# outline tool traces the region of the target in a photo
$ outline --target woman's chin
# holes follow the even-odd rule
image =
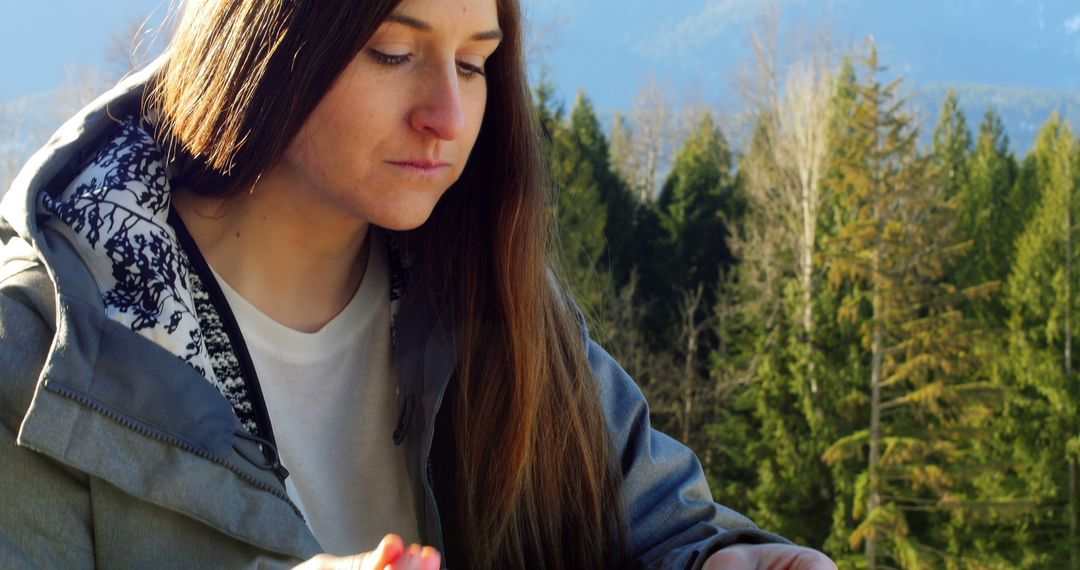
[[[429,208],[411,209],[407,211],[394,212],[376,219],[370,220],[370,223],[385,229],[395,231],[404,231],[413,230],[421,226],[430,219],[434,204]]]

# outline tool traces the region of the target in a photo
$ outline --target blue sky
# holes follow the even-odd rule
[[[0,69],[4,81],[0,83],[0,101],[23,97],[56,88],[63,80],[66,66],[91,66],[100,64],[113,37],[132,22],[140,21],[155,13],[163,15],[169,0],[0,0]]]
[[[1080,90],[1080,2],[1073,0],[779,0],[684,0],[676,2],[629,2],[625,0],[531,0],[534,21],[557,18],[566,23],[557,34],[557,48],[544,57],[564,91],[586,90],[602,107],[627,108],[634,89],[651,73],[715,102],[731,94],[732,76],[748,56],[747,29],[758,19],[764,5],[776,4],[782,16],[782,30],[792,31],[804,24],[829,26],[836,44],[851,45],[872,34],[879,45],[883,62],[918,83],[967,83],[1065,90]]]
[[[563,98],[571,101],[576,91],[583,88],[603,111],[629,108],[636,90],[651,73],[678,91],[719,107],[732,104],[731,76],[747,57],[746,30],[764,7],[775,3],[781,10],[784,28],[791,31],[801,22],[828,23],[837,44],[851,44],[873,33],[882,52],[882,60],[917,84],[957,83],[1031,87],[1058,90],[1080,90],[1080,2],[1070,0],[522,0],[536,29],[555,29],[544,37],[550,48],[542,54],[542,64],[549,68]],[[117,31],[153,13],[159,19],[170,0],[0,0],[0,73],[0,102],[50,90],[62,81],[65,66],[98,64]]]

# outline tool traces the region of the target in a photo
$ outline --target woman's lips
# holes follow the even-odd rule
[[[413,174],[423,176],[434,176],[440,174],[444,171],[449,168],[450,164],[443,162],[423,159],[421,160],[386,161],[391,165],[400,170]]]

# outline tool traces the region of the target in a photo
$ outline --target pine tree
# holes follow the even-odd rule
[[[631,240],[633,224],[634,199],[626,184],[617,174],[612,166],[610,146],[602,130],[598,116],[589,98],[582,92],[578,96],[570,115],[571,130],[574,134],[573,144],[577,145],[581,160],[588,165],[596,182],[600,198],[606,209],[604,234],[609,248],[604,257],[605,265],[614,272],[618,284],[624,284],[628,278],[631,265],[626,249]]]
[[[943,198],[947,200],[961,193],[968,183],[970,154],[972,150],[972,138],[965,117],[960,107],[956,92],[950,89],[945,98],[938,123],[933,134],[932,151],[933,162],[939,177],[938,183],[942,189]]]
[[[821,287],[816,299],[821,317],[818,324],[817,344],[821,347],[822,368],[832,372],[821,406],[828,420],[819,427],[820,456],[836,439],[865,427],[869,397],[865,389],[869,352],[862,346],[859,324],[849,319],[840,318],[841,309],[861,295],[861,284],[854,281]],[[832,271],[831,246],[838,231],[854,218],[852,194],[854,190],[846,177],[846,158],[842,151],[857,144],[859,134],[856,121],[858,98],[858,78],[853,57],[845,57],[838,72],[832,104],[833,109],[830,127],[830,159],[826,178],[829,200],[823,210],[820,224],[824,249],[821,255],[823,270],[826,274]],[[851,554],[848,538],[854,531],[857,522],[853,514],[851,498],[855,496],[855,485],[862,464],[828,464],[831,526],[823,548],[838,560],[842,568],[861,561]]]
[[[949,466],[964,462],[965,422],[979,413],[972,412],[986,386],[965,380],[972,373],[970,323],[958,309],[971,295],[946,282],[947,270],[963,250],[954,243],[950,220],[954,220],[930,160],[916,153],[917,127],[896,96],[899,79],[883,86],[877,78],[884,72],[871,45],[862,82],[857,85],[851,127],[838,161],[848,215],[831,244],[830,279],[835,291],[847,290],[838,318],[859,323],[862,348],[869,352],[868,417],[863,428],[838,439],[822,457],[833,466],[865,461],[854,482],[851,514],[858,522],[850,538],[851,547],[863,544],[866,568],[875,569],[884,561],[905,568],[929,567],[958,557],[925,528],[931,519],[924,514],[946,512],[953,507],[950,492],[959,477]]]
[[[1020,216],[1009,199],[1016,182],[1017,165],[1008,147],[1009,143],[1002,121],[992,107],[987,112],[980,127],[977,145],[970,160],[967,181],[957,197],[958,220],[957,231],[962,238],[972,240],[972,249],[960,262],[956,270],[956,278],[959,285],[964,286],[986,283],[1004,283],[1012,264],[1014,242],[1022,227]],[[1001,296],[995,295],[989,301],[975,304],[982,321],[990,327],[1004,326],[1005,312]]]
[[[846,134],[854,98],[855,74],[850,62],[845,62],[835,80],[820,82],[784,82],[783,96],[765,98],[780,103],[779,109],[759,108],[750,142],[740,162],[740,174],[749,190],[749,209],[735,241],[740,264],[732,303],[737,309],[726,336],[740,336],[713,359],[714,376],[747,385],[743,392],[733,398],[732,410],[716,433],[738,433],[739,422],[752,422],[753,428],[740,453],[726,452],[724,462],[711,470],[746,478],[747,464],[753,468],[748,492],[735,481],[724,485],[732,495],[750,498],[749,513],[756,522],[804,544],[836,552],[846,550],[847,514],[835,508],[837,492],[845,493],[846,474],[837,477],[819,457],[833,440],[853,430],[861,419],[849,396],[863,396],[852,384],[859,379],[858,360],[844,348],[854,344],[855,329],[833,319],[841,296],[819,284],[826,260],[821,255],[820,244],[834,232],[842,209],[838,207],[837,176],[829,151],[816,156],[824,161],[809,169],[813,137],[784,140],[809,126],[799,109],[808,109],[814,87],[833,86],[825,94],[826,110],[812,113],[814,122],[824,119],[822,135],[830,148]],[[800,175],[815,171],[822,177],[816,190]],[[820,370],[820,383],[814,389],[814,370]],[[805,69],[788,77],[807,77]],[[812,271],[807,279],[808,250]],[[834,528],[843,539],[833,542]]]
[[[740,173],[751,187],[749,209],[735,241],[740,262],[737,281],[729,293],[734,299],[720,299],[737,307],[725,331],[729,337],[732,329],[742,332],[741,342],[730,342],[714,355],[713,376],[747,384],[746,391],[734,399],[734,410],[719,433],[733,433],[737,421],[753,421],[755,435],[743,443],[742,456],[729,451],[725,459],[736,466],[748,464],[753,468],[753,487],[746,492],[729,483],[730,493],[750,498],[749,514],[758,523],[800,543],[821,547],[830,528],[831,490],[828,471],[819,458],[827,438],[823,437],[824,417],[822,406],[835,386],[823,384],[816,392],[807,380],[810,362],[821,362],[821,346],[811,356],[807,347],[816,345],[822,329],[805,326],[806,302],[802,242],[802,209],[797,206],[803,193],[798,185],[790,185],[791,164],[781,164],[767,128],[760,122],[741,162]],[[812,312],[820,321],[821,295],[811,296]],[[716,472],[733,469],[727,465],[711,466]],[[822,237],[815,231],[815,242]]]
[[[1017,470],[1019,488],[1013,487],[1016,494],[1034,497],[1041,505],[1020,528],[1033,525],[1026,547],[1037,552],[1036,563],[1077,569],[1079,563],[1077,531],[1078,507],[1076,462],[1080,449],[1076,417],[1080,392],[1076,384],[1073,353],[1080,278],[1076,224],[1080,214],[1077,144],[1069,127],[1055,114],[1043,128],[1030,155],[1041,197],[1034,215],[1017,241],[1016,259],[1007,287],[1007,305],[1010,311],[1008,357],[1003,364],[1007,406],[999,424],[1008,436],[1002,447]]]
[[[711,113],[706,111],[702,115],[695,128],[676,154],[673,168],[663,187],[658,203],[667,237],[671,273],[672,291],[692,290],[702,283],[705,287],[708,304],[714,302],[717,273],[732,266],[734,260],[728,246],[729,224],[742,216],[745,211],[745,201],[737,190],[733,156],[726,138],[716,125]]]
[[[578,304],[591,320],[598,322],[604,297],[610,289],[610,277],[603,262],[607,247],[604,231],[607,213],[601,198],[600,181],[594,170],[596,152],[602,152],[606,158],[607,148],[588,101],[581,95],[569,119],[565,119],[561,108],[553,99],[554,88],[548,80],[542,80],[536,91],[541,124],[548,138],[549,162],[558,198],[556,216],[559,232],[559,269],[563,282],[570,288]]]

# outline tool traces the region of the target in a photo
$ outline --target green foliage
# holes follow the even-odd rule
[[[1076,544],[1075,532],[1068,531],[1068,517],[1075,512],[1075,483],[1066,476],[1076,459],[1067,446],[1077,432],[1078,393],[1073,359],[1075,319],[1080,281],[1077,269],[1076,221],[1080,212],[1077,143],[1069,127],[1054,115],[1040,133],[1030,159],[1041,199],[1033,216],[1018,239],[1015,262],[1007,286],[1006,304],[1010,312],[1007,359],[1002,359],[998,377],[1007,393],[1008,406],[995,425],[1008,436],[994,449],[1001,457],[1015,461],[1015,480],[989,482],[1037,505],[1033,510],[1023,511],[1003,522],[1032,531],[1030,547],[1037,548],[1056,565],[1069,559],[1069,544]]]
[[[705,286],[707,305],[714,303],[717,277],[735,262],[728,245],[729,225],[740,218],[746,207],[737,187],[733,156],[726,138],[715,123],[711,113],[705,112],[675,157],[673,169],[663,186],[658,202],[660,220],[665,233],[666,266],[669,283],[669,297],[680,291],[692,290],[700,284]],[[660,301],[667,309],[671,304]]]
[[[976,364],[970,357],[977,325],[965,317],[961,308],[984,288],[959,289],[946,277],[966,247],[955,240],[953,225],[956,216],[946,199],[966,186],[969,138],[954,98],[949,98],[935,137],[935,152],[928,157],[916,152],[917,126],[895,94],[900,83],[881,84],[878,79],[884,71],[872,46],[861,83],[856,84],[851,126],[837,142],[837,172],[847,215],[829,245],[830,284],[848,295],[836,316],[859,327],[861,348],[869,362],[869,373],[864,380],[871,419],[862,427],[838,438],[821,457],[830,465],[851,467],[853,459],[865,462],[857,474],[850,513],[857,524],[849,539],[850,548],[865,547],[868,568],[883,562],[903,568],[931,567],[953,554],[939,536],[924,530],[951,516],[956,489],[965,481],[951,471],[952,467],[976,462],[964,436],[972,418],[981,417],[982,395],[993,390],[971,379]]]
[[[1024,209],[1013,202],[1011,196],[1017,183],[1017,165],[1008,147],[1009,142],[1000,118],[992,108],[987,111],[979,130],[978,142],[970,161],[969,176],[956,201],[959,214],[957,226],[958,236],[971,240],[972,248],[957,266],[955,273],[958,286],[965,287],[993,283],[995,288],[1005,281],[1011,268],[1016,239],[1026,221]],[[996,328],[1004,325],[1006,312],[1000,295],[995,294],[990,299],[976,303],[976,309],[983,322]]]
[[[580,95],[568,121],[562,118],[562,113],[550,100],[550,85],[542,83],[537,92],[541,123],[549,135],[550,161],[552,175],[558,196],[557,211],[561,260],[561,276],[573,292],[578,303],[587,314],[595,317],[600,313],[603,297],[610,288],[608,275],[603,262],[607,247],[605,232],[607,212],[601,198],[600,184],[605,180],[603,169],[606,165],[607,146],[589,100]]]
[[[972,144],[972,140],[964,114],[959,108],[959,104],[955,91],[949,91],[946,96],[938,123],[933,134],[932,160],[937,171],[938,183],[942,189],[943,199],[949,199],[961,192],[968,182],[969,174],[969,162]]]
[[[640,381],[651,402],[654,426],[685,438],[701,460],[714,497],[788,539],[825,550],[841,568],[1080,568],[1080,542],[1069,526],[1080,513],[1075,480],[1080,451],[1080,386],[1075,372],[1078,266],[1075,220],[1080,216],[1080,144],[1063,120],[1051,117],[1028,156],[1016,159],[999,114],[988,108],[973,140],[955,94],[946,94],[930,146],[920,149],[918,124],[873,54],[843,60],[834,77],[828,160],[813,249],[812,327],[806,327],[798,249],[763,226],[780,218],[766,216],[757,189],[784,185],[784,156],[770,151],[766,109],[740,151],[733,150],[711,113],[700,114],[677,152],[658,199],[634,197],[611,165],[632,162],[633,145],[609,143],[593,105],[582,94],[568,113],[554,98],[552,84],[544,79],[536,91],[539,117],[548,138],[561,247],[561,273],[615,355]],[[685,302],[700,285],[704,297],[688,319]],[[629,138],[634,125],[619,120],[616,135]]]

